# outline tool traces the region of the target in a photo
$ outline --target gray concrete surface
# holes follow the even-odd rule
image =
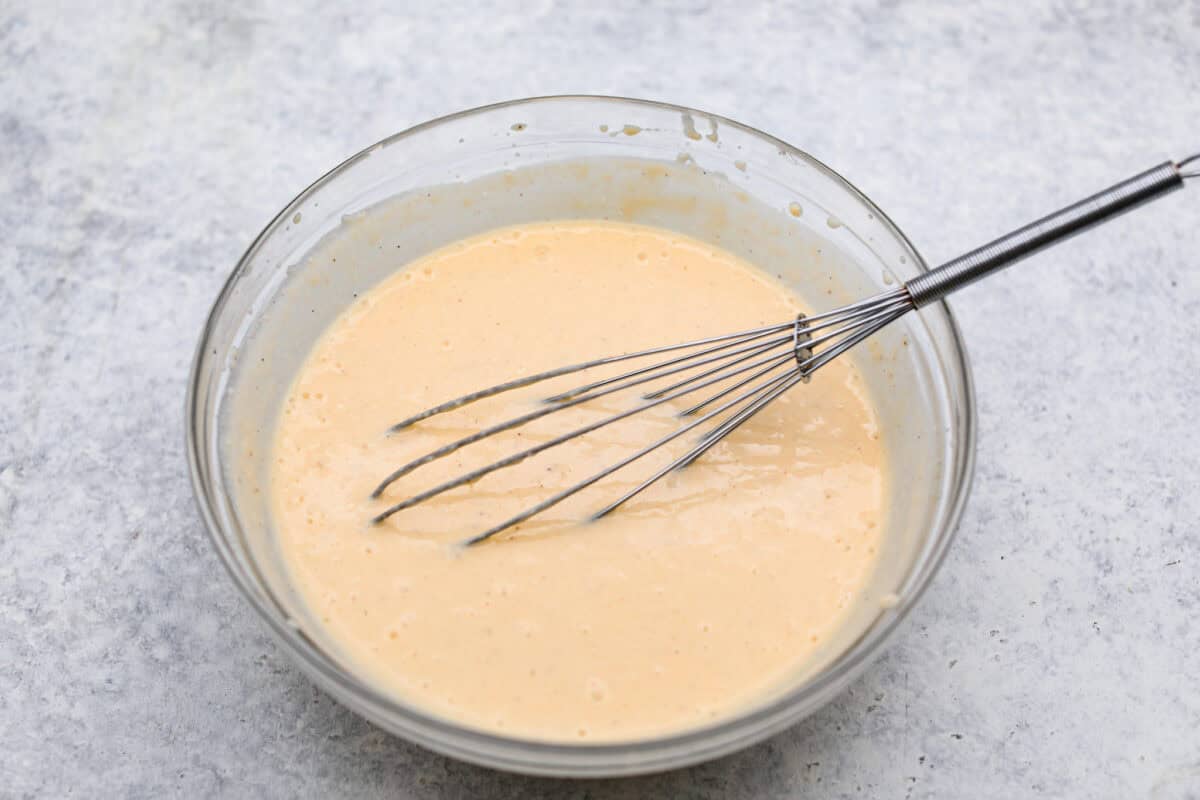
[[[80,3],[0,2],[0,796],[552,797],[1200,797],[1200,186],[954,298],[975,363],[982,426],[976,491],[944,569],[895,646],[847,694],[793,730],[739,754],[690,770],[631,780],[580,783],[524,779],[456,763],[391,738],[332,702],[297,673],[226,579],[193,508],[183,456],[182,401],[190,352],[211,299],[244,247],[275,212],[320,172],[385,135],[436,115],[515,96],[565,92],[613,93],[669,100],[732,116],[787,138],[838,168],[885,208],[931,259],[938,260],[1172,155],[1200,150],[1200,6],[1193,0],[1138,3],[600,3],[337,4],[308,1]]]

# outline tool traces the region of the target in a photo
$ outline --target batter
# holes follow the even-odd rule
[[[795,680],[862,595],[879,547],[886,474],[876,417],[852,360],[842,357],[774,403],[692,466],[670,476],[597,524],[580,521],[692,443],[692,435],[488,542],[463,550],[454,545],[676,429],[685,400],[631,418],[370,526],[370,517],[403,497],[639,401],[632,391],[557,414],[466,449],[404,477],[377,501],[367,499],[377,483],[399,465],[478,428],[530,410],[540,398],[583,382],[576,376],[498,396],[388,436],[387,427],[411,414],[480,387],[580,360],[780,322],[803,309],[785,286],[732,255],[669,231],[601,221],[561,221],[502,229],[452,245],[407,266],[355,302],[321,338],[298,375],[279,417],[271,480],[274,521],[282,552],[311,611],[352,662],[376,684],[428,712],[489,731],[548,741],[627,741],[710,723]]]

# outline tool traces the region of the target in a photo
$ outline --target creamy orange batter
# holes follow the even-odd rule
[[[572,376],[493,398],[389,436],[389,425],[417,411],[483,386],[580,360],[785,321],[803,306],[784,285],[728,253],[664,230],[610,222],[562,221],[503,229],[452,245],[407,266],[355,302],[319,340],[288,395],[276,435],[271,487],[274,521],[282,551],[301,593],[346,657],[377,684],[424,710],[483,729],[544,740],[604,741],[636,739],[707,723],[736,711],[797,679],[863,594],[880,542],[886,473],[876,417],[852,360],[842,357],[777,401],[690,467],[668,477],[599,523],[580,521],[695,441],[689,436],[517,528],[469,550],[454,545],[676,428],[683,400],[624,421],[370,526],[368,520],[388,504],[465,471],[639,402],[633,391],[557,414],[459,452],[402,478],[378,501],[367,498],[379,480],[405,461],[485,425],[534,409],[538,399],[582,382]]]

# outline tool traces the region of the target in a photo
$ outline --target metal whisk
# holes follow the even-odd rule
[[[614,364],[668,354],[666,358],[611,377],[595,380],[546,398],[542,408],[490,426],[445,445],[396,469],[379,484],[370,497],[378,499],[389,486],[418,468],[486,438],[513,429],[540,418],[626,389],[674,379],[643,394],[641,403],[458,476],[389,506],[372,519],[373,525],[442,493],[474,482],[495,471],[513,465],[559,445],[667,402],[693,396],[696,402],[680,413],[680,427],[619,461],[463,542],[464,546],[482,542],[533,517],[696,428],[711,423],[687,451],[593,514],[592,520],[608,514],[675,469],[686,467],[785,392],[810,378],[818,369],[902,316],[1047,247],[1184,185],[1184,179],[1200,177],[1200,153],[1177,162],[1168,161],[955,259],[895,289],[837,309],[770,326],[592,360],[520,378],[457,398],[398,422],[389,430],[398,432],[431,417],[495,395],[557,377]]]

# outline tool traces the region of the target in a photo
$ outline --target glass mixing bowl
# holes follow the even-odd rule
[[[559,776],[609,776],[669,769],[713,758],[764,739],[814,712],[860,675],[917,601],[943,559],[968,495],[975,449],[975,406],[967,357],[950,311],[943,303],[933,304],[891,326],[854,353],[864,367],[904,488],[893,487],[885,546],[875,583],[889,601],[863,609],[845,641],[816,670],[737,715],[687,732],[631,742],[574,744],[531,741],[475,730],[438,718],[381,691],[343,659],[305,610],[272,543],[268,512],[244,491],[248,454],[267,452],[275,405],[320,329],[339,311],[338,287],[326,281],[316,293],[329,307],[288,314],[297,301],[285,291],[315,243],[366,208],[387,198],[412,197],[411,231],[404,233],[408,257],[489,227],[549,216],[611,216],[679,229],[744,254],[773,237],[793,242],[777,253],[805,252],[829,276],[831,305],[867,296],[928,269],[906,238],[872,202],[828,167],[789,144],[722,117],[667,104],[618,98],[567,96],[520,100],[471,110],[413,127],[355,155],[312,184],[275,217],[243,255],[216,300],[197,347],[187,398],[187,447],[194,492],[213,543],[235,583],[309,677],[348,707],[398,736],[453,757],[510,771]],[[617,190],[567,182],[539,199],[527,195],[529,169],[614,157],[659,166],[656,183],[675,198],[664,204],[626,203]],[[449,192],[475,181],[488,186],[489,213],[455,211],[437,203],[430,186]],[[256,335],[269,318],[286,332],[267,351],[255,352]],[[762,225],[753,227],[742,208],[753,207]],[[358,276],[361,289],[383,276]],[[714,191],[693,191],[697,179]]]

